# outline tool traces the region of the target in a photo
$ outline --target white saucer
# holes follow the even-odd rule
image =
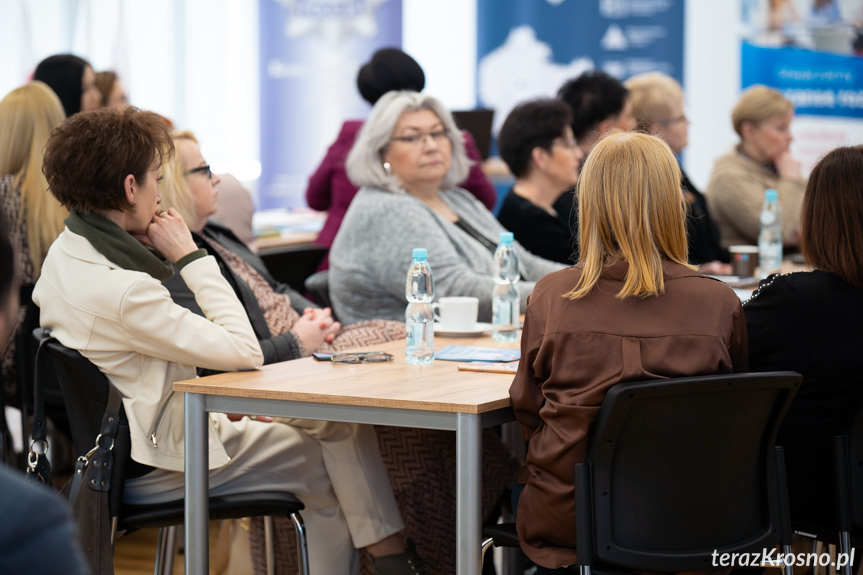
[[[493,325],[489,323],[477,322],[472,328],[461,330],[453,330],[445,329],[440,323],[435,323],[434,326],[435,334],[445,337],[473,337],[480,336],[492,330]]]

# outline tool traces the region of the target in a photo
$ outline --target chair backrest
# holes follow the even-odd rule
[[[17,374],[17,381],[18,407],[27,416],[32,415],[33,409],[33,385],[35,374],[35,365],[38,348],[38,342],[34,335],[34,331],[39,331],[39,308],[32,300],[33,285],[22,285],[19,293],[21,307],[25,309],[24,320],[15,332],[15,358]],[[61,390],[55,381],[49,381],[42,389],[43,402],[46,414],[56,423],[67,419]]]
[[[258,254],[273,278],[292,287],[296,290],[302,292],[304,283],[309,276],[313,274],[328,251],[326,247],[314,244],[300,244],[269,248],[261,248]]]
[[[863,405],[861,405],[849,421],[844,433],[845,443],[847,447],[846,458],[847,471],[849,476],[848,489],[848,495],[850,499],[851,523],[848,528],[853,527],[858,530],[863,529]],[[834,473],[839,471],[834,469]]]
[[[803,378],[794,372],[705,376],[622,383],[611,388],[589,433],[588,458],[592,488],[593,553],[596,560],[651,571],[684,571],[710,569],[712,552],[753,552],[772,547],[779,539],[780,511],[779,481],[784,482],[784,470],[779,478],[774,451],[777,430]],[[577,511],[582,495],[576,493]]]
[[[310,275],[305,281],[305,287],[314,302],[323,307],[332,307],[331,300],[329,294],[328,270],[324,270]]]
[[[49,362],[53,370],[41,370],[48,377],[55,377],[62,392],[71,427],[72,438],[77,456],[84,455],[92,449],[99,434],[109,395],[110,383],[106,376],[93,364],[76,350],[69,349],[47,333],[37,355],[37,363]],[[111,515],[118,515],[122,502],[124,480],[141,476],[154,468],[134,462],[131,458],[131,443],[128,423],[123,408],[120,413],[120,424],[114,446],[114,462],[110,500]]]

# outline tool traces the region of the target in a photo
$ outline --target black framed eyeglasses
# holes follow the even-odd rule
[[[383,352],[356,352],[354,353],[338,353],[333,355],[330,360],[335,363],[357,364],[360,363],[371,363],[388,362],[393,360],[393,356],[391,354]]]
[[[426,137],[428,137],[437,144],[442,143],[448,136],[448,130],[444,129],[434,131],[414,134],[404,136],[395,136],[390,138],[391,141],[403,142],[409,145],[416,146],[420,145],[425,142]]]
[[[205,175],[208,179],[212,179],[212,171],[210,165],[203,166],[197,167],[185,171],[183,175],[186,176],[195,173],[201,173]]]

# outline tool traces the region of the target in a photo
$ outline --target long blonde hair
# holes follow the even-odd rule
[[[598,282],[604,267],[620,259],[629,263],[623,287],[616,297],[620,299],[633,296],[644,297],[659,295],[664,291],[662,258],[687,266],[688,251],[685,227],[685,210],[680,189],[680,169],[672,152],[666,143],[659,138],[645,134],[614,131],[601,140],[589,155],[581,174],[578,187],[580,254],[583,272],[576,286],[563,296],[572,299],[585,298]]]
[[[66,119],[60,99],[45,83],[34,81],[10,92],[0,103],[0,175],[14,174],[13,185],[21,190],[20,209],[15,222],[10,222],[20,234],[26,213],[27,236],[35,277],[39,276],[42,263],[50,246],[64,228],[63,221],[69,212],[48,192],[48,183],[42,171],[42,159],[45,145],[53,129]]]
[[[191,230],[196,224],[197,218],[194,205],[194,199],[185,179],[182,155],[178,152],[162,164],[163,179],[159,187],[160,194],[163,200],[162,207],[166,209],[172,207],[177,210]],[[198,144],[197,139],[191,131],[185,130],[171,132],[172,139],[175,143],[179,140],[189,140]]]

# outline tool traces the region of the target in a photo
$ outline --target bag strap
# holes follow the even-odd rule
[[[35,369],[33,400],[33,413],[31,425],[31,439],[27,461],[26,475],[29,481],[51,487],[51,468],[47,453],[49,447],[47,437],[47,422],[45,417],[44,400],[44,388],[46,384],[46,368],[45,364],[48,360],[43,347],[48,341],[56,341],[53,337],[47,336],[40,340]]]
[[[108,400],[99,435],[96,438],[94,447],[85,455],[78,457],[76,464],[69,495],[69,500],[73,502],[84,479],[86,469],[92,464],[90,472],[86,474],[88,487],[96,491],[109,492],[111,485],[111,478],[113,463],[113,451],[120,422],[119,412],[122,405],[121,396],[114,386],[110,384]]]

